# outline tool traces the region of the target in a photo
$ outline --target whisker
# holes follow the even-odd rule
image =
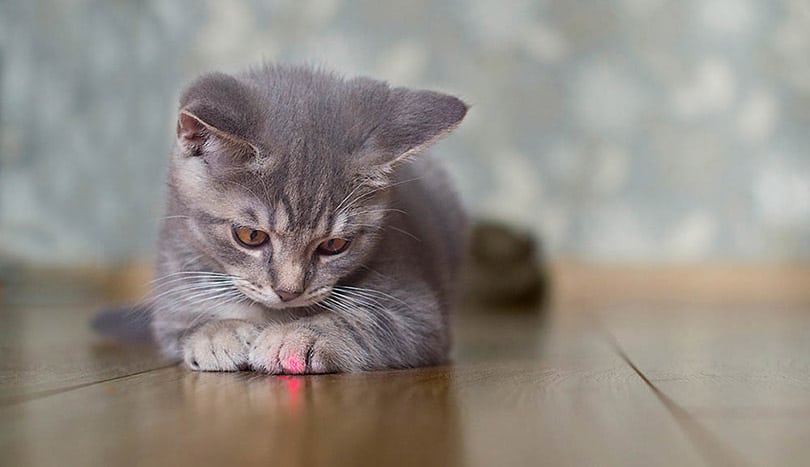
[[[350,223],[348,223],[343,226],[348,227],[359,227],[376,230],[382,230],[383,228],[384,227],[378,225],[364,224]]]
[[[151,285],[153,289],[164,287],[168,285],[180,283],[191,284],[219,283],[230,282],[235,282],[236,278],[221,277],[213,276],[209,277],[203,276],[179,276],[181,277],[170,278],[157,282],[153,282]]]
[[[232,288],[233,284],[230,280],[224,282],[187,284],[181,287],[176,287],[165,290],[152,297],[153,301],[168,295],[202,290],[221,289],[226,290],[224,289]],[[153,292],[157,292],[161,289],[156,288]]]
[[[410,237],[416,241],[421,242],[422,242],[422,240],[416,236],[409,232],[399,228],[391,226],[388,226],[389,229],[396,231]]]
[[[335,210],[336,214],[345,212],[355,204],[361,200],[366,198],[380,191],[401,185],[410,182],[422,179],[424,177],[416,177],[404,180],[394,183],[385,185],[365,192],[358,196],[340,210]]]
[[[177,276],[193,276],[198,275],[214,277],[236,277],[229,274],[212,272],[200,271],[178,271],[176,272],[170,273],[152,280],[154,282],[164,279]]]
[[[352,212],[352,215],[356,215],[369,214],[384,212],[395,212],[403,214],[407,214],[407,212],[403,210],[394,208],[383,208],[379,209],[369,210],[366,211]]]
[[[258,178],[263,188],[264,193],[265,197],[266,200],[270,200],[271,198],[268,188],[263,176],[259,174]]]
[[[338,297],[353,301],[359,304],[365,305],[382,306],[379,302],[369,297],[363,296],[360,294],[352,294],[347,291],[333,290],[333,294]]]
[[[205,289],[201,291],[177,290],[173,290],[159,298],[167,298],[179,303],[180,302],[187,302],[195,299],[199,297],[206,297],[215,296],[221,293],[226,293],[234,289],[230,286],[220,286]]]
[[[363,269],[373,273],[377,275],[383,279],[390,281],[392,280],[391,277],[378,271],[375,269],[365,264],[361,264],[360,267]]]
[[[411,308],[406,302],[399,298],[389,294],[373,289],[360,287],[350,286],[338,286],[334,288],[344,291],[346,293],[353,292],[362,294],[373,295],[381,296],[396,301],[401,304],[407,308]]]
[[[230,280],[232,276],[227,274],[202,271],[177,271],[151,280],[146,284],[149,290],[142,295],[136,302],[139,304],[147,304],[155,298],[155,294],[165,288],[173,284],[180,282],[188,283],[189,285],[203,283],[208,278],[212,283],[224,280]],[[200,259],[200,256],[195,257]]]
[[[220,305],[222,306],[238,304],[243,302],[247,297],[243,294],[237,290],[235,291],[238,293],[231,294],[231,296],[223,301]]]
[[[235,291],[227,291],[214,294],[210,294],[201,295],[190,301],[191,297],[178,301],[186,307],[196,307],[210,302],[214,302],[214,304],[221,304],[221,300],[234,297],[237,292]]]
[[[215,277],[220,278],[224,277],[233,279],[237,277],[229,274],[211,272],[199,271],[180,271],[172,273],[154,279],[149,282],[154,283],[173,277],[177,276],[190,277]]]
[[[376,314],[385,312],[385,308],[378,302],[371,301],[364,299],[342,294],[338,292],[335,295],[334,299],[338,302],[353,305],[367,312],[365,315],[370,317]]]
[[[362,182],[361,182],[352,189],[343,199],[334,210],[334,213],[338,213],[341,212],[341,209],[346,201],[358,190],[364,188],[366,185]],[[365,179],[368,180],[368,177]]]
[[[226,183],[230,183],[238,186],[246,190],[254,196],[256,200],[262,200],[253,190],[246,186],[242,184],[232,180],[222,180],[222,182]]]
[[[392,339],[396,339],[396,334],[389,326],[384,326],[381,320],[376,318],[382,318],[383,313],[370,314],[368,309],[368,304],[364,307],[351,298],[335,296],[328,299],[336,308],[353,319],[356,325],[365,327],[375,333]],[[385,320],[387,324],[389,320]]]
[[[188,267],[202,259],[204,257],[201,255],[195,255],[190,258],[181,265],[180,268],[184,270]]]

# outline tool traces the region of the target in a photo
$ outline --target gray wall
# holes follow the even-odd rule
[[[723,0],[503,1],[472,0],[388,2],[374,0],[260,1],[173,1],[5,0],[0,8],[0,258],[41,263],[109,262],[151,254],[161,210],[164,165],[171,141],[177,93],[183,82],[204,69],[236,70],[262,59],[323,64],[348,74],[368,74],[401,84],[456,92],[474,105],[460,131],[436,149],[455,174],[468,207],[478,215],[507,220],[538,232],[554,256],[610,261],[787,260],[810,257],[810,1]]]

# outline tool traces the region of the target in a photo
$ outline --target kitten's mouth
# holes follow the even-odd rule
[[[332,288],[328,286],[319,288],[309,292],[305,292],[295,299],[288,301],[283,301],[274,293],[267,293],[259,289],[250,282],[243,280],[233,281],[241,293],[251,300],[272,309],[298,308],[308,306],[315,305],[326,299],[331,292]]]
[[[332,286],[326,286],[315,290],[306,297],[307,305],[316,305],[329,297],[332,291]]]

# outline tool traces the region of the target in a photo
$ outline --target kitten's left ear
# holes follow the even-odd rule
[[[375,164],[387,169],[415,154],[421,152],[456,128],[460,124],[467,112],[468,106],[461,100],[453,96],[431,91],[415,91],[403,88],[396,88],[391,91],[389,103],[391,104],[387,120],[378,126],[369,137],[369,150],[375,153]]]

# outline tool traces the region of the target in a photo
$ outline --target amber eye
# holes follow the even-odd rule
[[[264,244],[268,241],[269,237],[266,232],[242,226],[235,226],[233,229],[233,236],[241,245],[250,248],[255,248]]]
[[[317,248],[317,252],[321,255],[335,255],[341,253],[347,249],[350,243],[350,241],[346,239],[338,238],[334,238],[323,241],[319,244]]]

